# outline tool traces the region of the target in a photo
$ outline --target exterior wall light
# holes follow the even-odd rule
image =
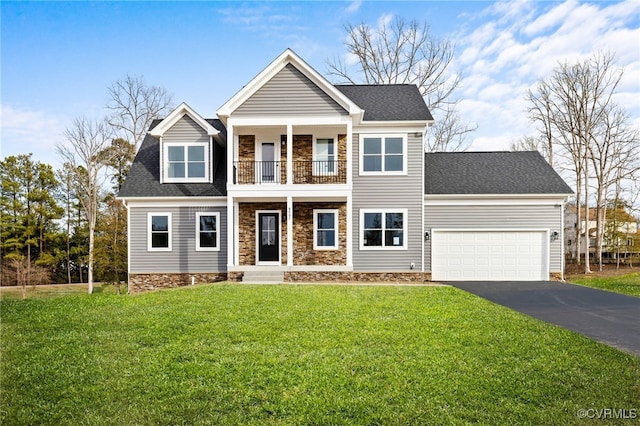
[[[550,238],[551,242],[553,242],[559,239],[559,235],[558,231],[554,231],[550,234]]]
[[[424,240],[426,241],[430,240],[430,232],[428,231],[427,230],[424,234]]]

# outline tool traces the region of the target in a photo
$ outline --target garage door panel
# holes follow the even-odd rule
[[[448,281],[471,280],[548,280],[548,265],[546,239],[547,233],[543,231],[520,231],[504,230],[490,231],[448,230],[444,231],[432,230],[432,275],[434,280]]]

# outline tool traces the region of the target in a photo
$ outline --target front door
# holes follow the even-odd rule
[[[280,235],[279,224],[279,213],[275,212],[258,213],[258,258],[259,262],[279,262],[280,252],[280,244],[279,239]]]

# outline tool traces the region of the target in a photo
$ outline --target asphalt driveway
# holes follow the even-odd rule
[[[574,331],[611,346],[640,357],[640,298],[571,284],[555,282],[449,282],[448,284],[499,304],[539,319]]]

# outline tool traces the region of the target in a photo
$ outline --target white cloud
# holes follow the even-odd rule
[[[63,139],[64,126],[60,118],[38,111],[31,111],[2,104],[0,108],[0,139],[2,140],[0,157],[4,158],[8,156],[32,153],[35,160],[43,161],[50,164],[55,162],[55,145]]]
[[[355,0],[350,3],[345,10],[345,13],[350,14],[352,14],[358,12],[361,7],[363,3],[363,0]]]
[[[292,3],[283,3],[283,7],[275,8],[265,2],[258,5],[246,6],[235,6],[216,10],[216,14],[219,14],[221,21],[232,26],[236,29],[260,33],[269,38],[277,37],[283,39],[292,34],[304,32],[311,28],[308,22],[304,22],[300,20],[299,6]]]
[[[527,35],[532,36],[541,33],[541,32],[550,30],[563,22],[572,9],[576,6],[576,2],[572,0],[560,4],[552,9],[547,13],[539,16],[531,23],[524,27],[523,32]]]
[[[462,86],[459,94],[461,118],[479,124],[471,149],[507,149],[509,144],[532,131],[524,110],[526,106],[524,99],[527,88],[532,87],[540,79],[548,77],[560,61],[570,63],[590,57],[597,50],[616,52],[616,65],[625,67],[625,76],[620,85],[620,95],[616,98],[632,115],[636,123],[640,114],[640,44],[640,30],[638,26],[640,3],[636,0],[619,3],[586,3],[571,0],[561,3],[525,2],[498,2],[486,8],[478,16],[467,16],[468,21],[460,26],[465,29],[454,35],[460,53],[454,65],[454,71],[463,74]]]

